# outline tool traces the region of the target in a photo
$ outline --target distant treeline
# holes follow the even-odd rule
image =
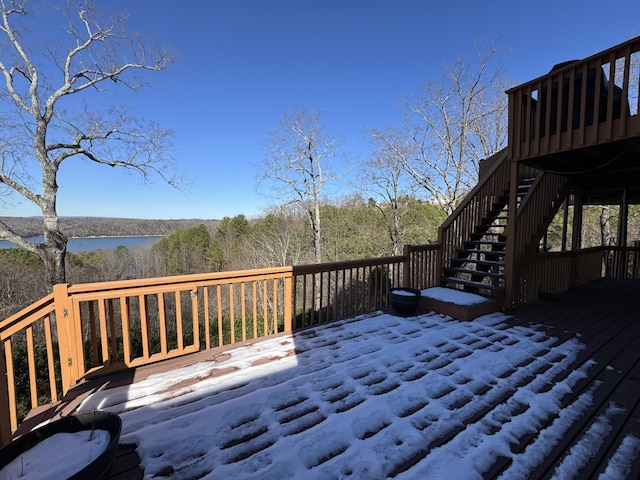
[[[168,235],[177,230],[191,228],[204,225],[214,231],[220,220],[188,219],[142,219],[95,217],[60,217],[62,232],[68,237],[117,236]],[[20,236],[35,236],[43,234],[42,217],[0,217],[0,221],[4,222]]]

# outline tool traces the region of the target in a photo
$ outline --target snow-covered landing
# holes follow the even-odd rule
[[[405,318],[381,313],[326,325],[229,351],[224,357],[152,377],[130,386],[97,391],[83,403],[81,410],[104,409],[120,414],[123,421],[122,443],[136,443],[146,478],[162,477],[224,479],[302,478],[307,479],[374,479],[385,478],[474,479],[500,464],[503,478],[526,478],[549,453],[592,402],[594,389],[574,393],[575,385],[594,364],[589,361],[576,370],[569,368],[583,346],[576,338],[563,342],[545,335],[542,327],[509,327],[503,314],[492,314],[466,324],[434,313]],[[619,478],[638,455],[639,441],[631,436],[621,445],[609,478]],[[562,463],[575,472],[597,443],[586,442]],[[604,429],[618,412],[614,406],[593,425]],[[573,398],[566,408],[560,401]]]

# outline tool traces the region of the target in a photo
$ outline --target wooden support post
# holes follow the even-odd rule
[[[293,309],[295,303],[293,299],[293,270],[292,268],[288,275],[284,277],[284,306],[283,304],[284,312],[284,332],[287,333],[292,332],[293,328],[292,317],[293,319]]]
[[[68,294],[68,284],[56,284],[53,288],[59,348],[61,374],[62,378],[62,390],[63,396],[74,385],[84,372],[84,360],[82,356],[83,346],[77,345],[78,341],[77,328],[71,300]]]
[[[620,247],[627,247],[628,213],[629,205],[628,203],[627,188],[625,187],[622,191],[620,207],[619,223],[618,228],[618,240],[617,245]]]
[[[516,258],[519,252],[516,252],[517,240],[517,233],[516,223],[517,219],[518,169],[518,163],[509,158],[510,166],[509,194],[508,213],[508,219],[506,229],[506,243],[504,272],[505,278],[505,296],[503,304],[505,308],[513,307],[519,300],[516,293]]]
[[[411,264],[410,249],[410,245],[403,245],[403,256],[405,259],[403,263],[402,281],[400,286],[404,287],[415,288],[411,281]]]
[[[577,269],[576,267],[577,257],[576,253],[580,250],[582,241],[582,229],[583,207],[583,199],[581,190],[577,190],[574,196],[574,210],[572,232],[572,243],[571,250],[573,254],[571,258],[571,262],[569,282],[569,288],[574,288],[577,284]]]
[[[620,206],[618,232],[618,236],[617,247],[627,247],[628,213],[628,206],[627,188],[625,187],[622,191]],[[619,261],[619,271],[623,278],[627,278],[628,272],[629,253],[626,249],[620,250]]]
[[[4,343],[0,341],[0,448],[11,442],[12,437],[11,420],[9,405],[8,383],[5,360]]]
[[[567,246],[567,239],[568,223],[569,207],[570,195],[568,194],[565,199],[563,207],[563,214],[562,237],[562,242],[561,251],[565,253]]]

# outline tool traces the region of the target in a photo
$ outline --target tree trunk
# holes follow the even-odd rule
[[[45,266],[47,284],[51,288],[56,284],[66,283],[66,271],[65,267],[66,245],[66,238],[58,232],[49,232],[45,233],[45,243],[40,250],[40,254]],[[50,240],[46,240],[47,236]]]
[[[600,218],[601,245],[606,246],[610,244],[612,239],[611,237],[610,218],[610,206],[602,206]]]
[[[48,287],[52,288],[54,284],[66,283],[65,259],[67,244],[67,238],[61,231],[56,206],[56,202],[58,186],[56,181],[57,171],[57,165],[53,163],[48,162],[44,151],[40,152],[39,150],[44,148],[36,146],[36,150],[40,153],[40,161],[43,166],[43,200],[41,204],[41,208],[43,216],[44,236],[44,243],[40,248],[40,255],[44,262],[47,276]],[[40,136],[44,136],[43,132]]]

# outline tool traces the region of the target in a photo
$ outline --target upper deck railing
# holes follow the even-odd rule
[[[509,156],[512,162],[626,139],[640,136],[640,97],[639,93],[640,75],[640,36],[581,61],[568,62],[557,66],[548,74],[509,90]]]

